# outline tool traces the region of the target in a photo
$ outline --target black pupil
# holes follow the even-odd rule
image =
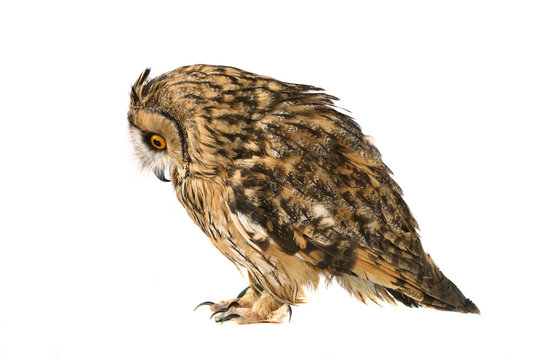
[[[162,144],[160,140],[155,138],[153,141],[153,143],[156,147],[160,148],[158,147],[162,147]]]

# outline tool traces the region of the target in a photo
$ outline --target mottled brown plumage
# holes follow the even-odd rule
[[[233,319],[240,323],[279,322],[286,315],[288,306],[304,301],[303,288],[317,285],[321,274],[328,279],[334,279],[359,300],[401,302],[408,306],[425,306],[443,310],[478,313],[477,309],[439,269],[423,249],[416,231],[417,223],[402,198],[402,193],[376,149],[351,118],[333,107],[334,98],[315,87],[282,82],[230,67],[195,65],[180,68],[149,80],[149,69],[141,75],[132,89],[129,119],[132,139],[143,166],[151,168],[162,181],[168,168],[178,198],[190,216],[224,255],[238,266],[247,269],[251,287],[241,296],[212,306],[213,310],[222,310],[217,317],[218,321]]]

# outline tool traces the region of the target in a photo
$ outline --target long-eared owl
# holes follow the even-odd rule
[[[334,105],[335,97],[326,94],[318,87],[289,83],[226,66],[195,65],[182,67],[149,80],[150,69],[144,71],[133,86],[128,117],[132,141],[143,166],[152,170],[161,181],[172,181],[178,199],[190,216],[222,254],[238,266],[246,269],[250,286],[232,299],[215,303],[207,302],[219,322],[233,320],[239,323],[281,322],[293,305],[304,302],[304,288],[317,285],[321,277],[336,281],[360,301],[380,301],[469,313],[479,313],[478,308],[442,273],[422,247],[417,230],[417,223],[403,199],[401,190],[391,176],[378,151],[352,118],[337,110]]]

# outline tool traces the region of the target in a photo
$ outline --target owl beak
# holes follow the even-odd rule
[[[154,173],[158,179],[164,182],[169,182],[172,180],[167,179],[164,174],[165,172],[165,170],[163,169],[156,169],[155,168]]]

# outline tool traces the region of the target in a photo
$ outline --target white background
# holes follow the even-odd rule
[[[539,227],[538,123],[540,119],[540,11],[536,1],[323,1],[208,2],[194,0],[187,2],[16,2],[0,5],[1,68],[0,87],[1,206],[0,227],[0,359],[264,359],[387,359],[538,359]],[[153,67],[153,76],[193,62],[230,65],[283,80],[320,86],[343,100],[338,104],[351,111],[366,133],[372,136],[405,193],[405,198],[419,222],[424,246],[443,270],[482,311],[480,316],[389,306],[361,305],[336,285],[310,294],[309,303],[295,308],[291,324],[240,326],[210,322],[208,309],[192,310],[200,301],[230,299],[246,286],[246,280],[215,250],[178,203],[170,186],[140,171],[128,139],[126,118],[130,87],[145,67]]]

